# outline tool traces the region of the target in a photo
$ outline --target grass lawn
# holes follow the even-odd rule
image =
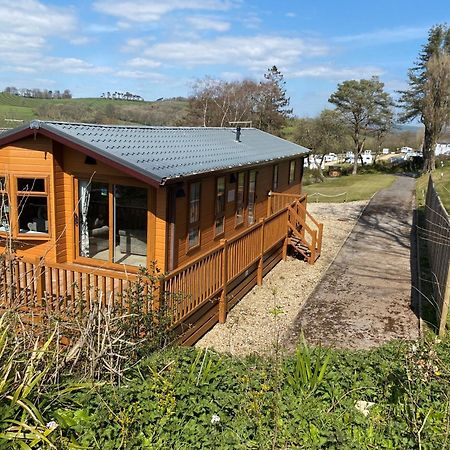
[[[309,202],[338,202],[362,200],[369,199],[373,194],[382,189],[388,187],[393,183],[395,178],[393,175],[381,174],[361,174],[363,175],[345,176],[337,178],[328,178],[322,183],[317,183],[309,185],[303,187],[303,192],[308,194]],[[326,196],[336,196],[334,197],[324,197]]]
[[[443,167],[438,163],[438,167],[432,174],[436,189],[446,210],[450,213],[450,161],[446,161]],[[424,174],[417,180],[416,189],[417,202],[418,206],[424,205],[429,175],[428,174]]]

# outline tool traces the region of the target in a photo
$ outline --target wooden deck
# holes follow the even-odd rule
[[[159,308],[162,302],[172,311],[172,327],[180,336],[180,341],[186,344],[192,344],[217,322],[225,322],[229,310],[253,287],[262,283],[264,277],[281,259],[286,258],[289,245],[312,265],[320,254],[323,228],[306,210],[307,196],[271,193],[269,199],[269,215],[231,239],[221,241],[217,247],[198,257],[193,261],[163,276],[150,273],[150,279],[133,273],[69,264],[49,264],[42,258],[33,260],[24,258],[2,258],[0,269],[0,306],[34,311],[37,317],[50,313],[59,315],[67,319],[82,317],[96,304],[127,308],[128,298],[139,279],[143,284],[146,302],[143,308]]]

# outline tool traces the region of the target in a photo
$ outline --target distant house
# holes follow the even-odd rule
[[[35,267],[39,258],[47,273],[41,295],[74,296],[70,281],[85,287],[92,298],[102,285],[102,295],[115,297],[124,291],[126,282],[138,273],[139,266],[148,267],[155,261],[162,272],[167,274],[161,288],[165,291],[180,291],[188,296],[177,315],[177,324],[189,323],[192,335],[197,337],[219,318],[219,298],[228,305],[221,313],[224,319],[230,302],[236,301],[285,255],[288,244],[313,263],[320,253],[321,228],[317,222],[314,234],[306,224],[306,196],[302,195],[303,158],[309,153],[308,149],[253,128],[184,128],[98,125],[41,121],[36,121],[0,135],[0,190],[3,200],[0,217],[0,234],[4,251],[11,237],[16,243],[16,254]]]
[[[445,155],[450,155],[450,142],[444,142],[440,143],[437,143],[435,147],[435,154],[436,156]]]

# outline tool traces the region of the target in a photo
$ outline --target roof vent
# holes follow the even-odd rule
[[[31,129],[35,129],[35,130],[40,128],[40,121],[36,120],[34,120],[30,122],[29,127]]]

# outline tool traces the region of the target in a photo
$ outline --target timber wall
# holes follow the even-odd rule
[[[229,239],[237,235],[250,226],[247,222],[247,204],[248,176],[249,170],[241,170],[246,173],[245,186],[245,206],[244,223],[236,226],[236,208],[237,172],[218,173],[213,176],[209,176],[193,180],[193,182],[201,181],[200,220],[200,246],[189,250],[187,244],[188,222],[189,183],[181,183],[178,187],[183,189],[186,195],[176,199],[176,218],[173,269],[188,263],[204,253],[209,251],[218,245],[221,239]],[[256,168],[256,188],[255,221],[268,216],[268,194],[272,187],[273,167],[275,163]],[[303,170],[303,158],[297,158],[295,178],[292,184],[288,184],[289,170],[289,161],[279,162],[279,184],[277,192],[288,193],[296,195],[301,195],[301,182]],[[221,176],[225,176],[225,232],[219,236],[215,236],[214,224],[215,220],[215,209],[216,179]],[[227,201],[229,191],[234,191],[231,201]],[[231,182],[232,178],[236,181]]]

